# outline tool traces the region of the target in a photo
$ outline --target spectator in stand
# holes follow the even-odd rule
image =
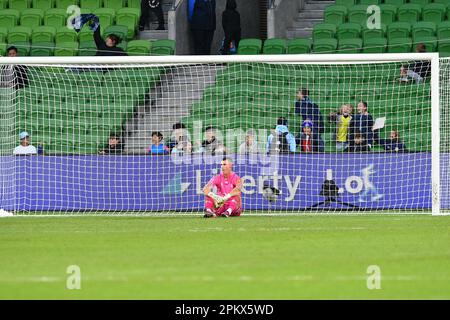
[[[363,134],[359,133],[356,133],[354,136],[354,143],[349,145],[345,151],[348,152],[369,152],[370,150],[370,148],[365,139]]]
[[[115,133],[111,133],[109,137],[108,143],[105,147],[105,148],[99,151],[99,154],[103,155],[107,154],[114,155],[122,154],[123,152],[124,146],[119,135]]]
[[[127,56],[128,54],[121,48],[117,46],[121,40],[118,35],[112,34],[108,35],[105,42],[102,38],[100,32],[100,25],[96,29],[93,34],[97,49],[96,56]]]
[[[420,60],[412,62],[408,65],[403,65],[400,69],[400,76],[401,74],[400,82],[408,82],[412,79],[418,84],[423,83],[424,79],[430,77],[431,68],[430,61],[424,60]],[[416,48],[416,53],[426,53],[426,48],[423,43],[419,43]]]
[[[216,4],[215,0],[195,0],[194,6],[192,12],[192,17],[190,13],[189,18],[193,35],[194,45],[194,55],[209,55],[211,51],[211,47],[214,34],[216,27]]]
[[[400,140],[399,132],[396,130],[391,130],[389,139],[378,139],[377,142],[383,147],[385,151],[390,152],[403,152],[407,151],[405,146]]]
[[[255,130],[252,129],[248,130],[245,137],[245,141],[239,146],[239,154],[254,154],[258,153],[258,145],[256,139],[256,135]]]
[[[345,104],[341,106],[338,115],[334,112],[330,113],[329,118],[330,122],[335,122],[337,127],[335,138],[336,142],[336,147],[337,151],[341,151],[345,150],[348,146],[349,134],[349,128],[352,117],[351,115],[353,108],[351,104]]]
[[[205,139],[202,143],[201,145],[200,152],[202,152],[206,154],[214,156],[219,154],[224,155],[227,153],[226,147],[223,144],[223,143],[216,138],[217,132],[216,133],[216,128],[212,126],[208,126],[205,130]]]
[[[158,28],[155,30],[165,30],[165,26],[164,15],[162,8],[162,0],[141,0],[141,15],[139,23],[139,31],[143,31],[144,30],[149,18],[149,10],[155,14],[158,20]]]
[[[5,65],[1,67],[1,87],[13,87],[16,89],[22,89],[28,85],[28,78],[27,74],[28,68],[23,65]],[[18,57],[18,50],[16,46],[11,46],[7,48],[7,53],[8,57]]]
[[[20,145],[16,147],[15,148],[13,152],[14,155],[36,155],[37,153],[37,149],[33,146],[31,145],[30,141],[30,137],[27,131],[19,133]]]
[[[370,149],[373,145],[374,141],[374,133],[372,129],[374,124],[373,116],[368,112],[368,106],[366,101],[360,101],[357,106],[358,114],[353,116],[350,122],[350,137],[349,141],[350,145],[355,144],[355,134],[360,133]]]
[[[296,152],[296,141],[294,136],[289,132],[287,120],[285,117],[279,117],[277,120],[277,124],[274,130],[271,130],[271,134],[268,137],[267,143],[266,147],[267,153],[271,154]]]
[[[192,144],[189,138],[189,134],[186,127],[183,123],[175,123],[172,128],[174,128],[172,132],[171,137],[167,143],[167,146],[171,153],[176,153],[180,154],[191,153],[192,151]]]
[[[324,152],[324,143],[320,136],[314,132],[313,122],[309,120],[305,120],[302,124],[302,133],[300,136],[300,141],[299,143],[300,147],[300,151],[304,153],[317,152]]]
[[[162,143],[163,137],[163,136],[160,131],[155,131],[153,132],[152,133],[152,144],[147,149],[147,153],[151,155],[162,154],[169,154],[169,148]]]
[[[324,124],[322,116],[319,108],[317,104],[312,101],[309,96],[309,90],[304,88],[298,90],[297,95],[297,100],[295,104],[295,114],[302,116],[302,121],[308,120],[312,121],[315,127],[315,133],[321,136],[324,132]]]
[[[225,36],[223,45],[224,47],[223,54],[226,55],[230,54],[230,45],[233,40],[234,42],[234,46],[237,51],[241,36],[240,14],[236,9],[237,5],[235,0],[227,0],[226,7],[225,11],[222,14],[222,24],[224,31]]]

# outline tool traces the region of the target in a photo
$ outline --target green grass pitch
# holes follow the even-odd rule
[[[372,215],[243,216],[239,218],[203,219],[199,217],[114,217],[23,217],[0,219],[0,299],[281,299],[450,299],[450,217],[436,217],[421,215]],[[79,265],[81,273],[81,290],[66,289],[69,265]],[[379,266],[381,273],[381,289],[367,289],[367,268],[371,265]]]

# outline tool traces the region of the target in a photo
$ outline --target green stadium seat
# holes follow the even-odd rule
[[[54,49],[55,45],[54,42],[34,42],[31,48],[30,55],[31,56],[53,56],[54,54]]]
[[[422,16],[422,20],[430,22],[439,23],[445,19],[446,11],[446,5],[445,5],[441,3],[430,3],[423,7]]]
[[[263,47],[263,54],[284,54],[286,51],[286,39],[273,38],[265,40]]]
[[[58,28],[66,25],[66,21],[67,15],[65,10],[58,8],[53,8],[46,11],[45,10],[44,19],[44,25],[48,26],[52,26],[56,28]]]
[[[422,43],[425,45],[427,53],[428,52],[436,52],[437,50],[437,46],[438,40],[437,42],[437,37],[433,36],[423,36],[425,37],[418,36],[418,37],[414,39],[413,46],[413,48],[416,48],[418,44]]]
[[[10,29],[9,28],[8,37],[8,41],[9,43],[14,42],[26,42],[30,41],[32,32],[32,29],[28,27],[17,26]]]
[[[404,4],[405,2],[406,4],[406,0],[384,0],[385,5],[386,4],[389,4],[397,6],[400,6]]]
[[[314,26],[312,36],[314,40],[323,39],[334,38],[337,30],[337,28],[335,24],[327,23],[319,23]]]
[[[88,26],[84,26],[78,34],[78,38],[80,42],[88,41],[92,41],[93,39],[93,32]]]
[[[103,36],[105,39],[108,35],[113,34],[117,35],[120,39],[125,40],[126,40],[128,32],[128,28],[127,26],[119,25],[112,25],[105,28],[103,35]]]
[[[165,39],[161,39],[153,42],[151,46],[150,54],[153,55],[174,55],[175,53],[175,41],[173,40]],[[254,39],[260,41],[259,52],[261,49],[261,40],[257,39]],[[253,40],[251,39],[245,39],[241,41],[248,40]],[[239,47],[240,49],[241,45],[240,43]]]
[[[127,49],[127,53],[130,55],[141,56],[149,55],[152,43],[151,41],[147,40],[133,40],[128,43]]]
[[[78,56],[95,56],[97,51],[97,48],[95,43],[92,39],[91,41],[87,41],[81,42],[79,44]]]
[[[140,17],[140,10],[139,10],[135,8],[123,8],[116,11],[116,23],[119,25],[124,25],[128,27],[128,31],[127,36],[128,39],[132,39],[134,37]]]
[[[430,0],[409,0],[409,3],[416,4],[420,5],[422,7],[430,3],[432,1]]]
[[[335,5],[346,6],[348,8],[356,4],[357,1],[355,0],[336,0],[335,3]]]
[[[450,21],[444,21],[437,25],[437,36],[439,40],[446,39],[450,39]]]
[[[352,39],[359,38],[361,33],[361,26],[360,24],[352,23],[345,23],[338,26],[336,35],[338,40],[347,39]]]
[[[6,43],[0,43],[0,56],[4,56],[6,55],[6,51],[7,45]]]
[[[310,53],[311,49],[312,41],[309,39],[292,39],[287,42],[287,54],[303,54]]]
[[[40,26],[42,23],[44,15],[44,11],[40,9],[25,9],[24,11],[23,9],[20,19],[20,25],[23,26],[31,27],[32,28]]]
[[[78,42],[59,42],[55,47],[54,55],[57,56],[75,56],[77,55],[78,47]]]
[[[316,53],[334,53],[337,48],[337,40],[335,39],[318,39],[313,41],[313,52]]]
[[[347,16],[348,22],[352,23],[356,23],[362,25],[366,25],[368,16],[367,11],[367,5],[356,5],[350,8],[349,8]]]
[[[56,32],[56,28],[48,26],[40,26],[33,29],[31,37],[32,43],[39,42],[53,42],[55,38]]]
[[[398,21],[401,22],[405,22],[414,23],[420,20],[421,18],[421,14],[422,8],[420,5],[411,3],[406,3],[408,4],[401,5],[398,9]]]
[[[384,37],[386,33],[386,25],[384,24],[382,24],[379,29],[371,29],[365,28],[363,27],[361,31],[361,35],[363,39],[363,42],[365,39],[372,38],[384,38]]]
[[[395,22],[388,25],[387,30],[387,36],[388,40],[396,38],[407,38],[410,36],[411,24],[407,22]]]
[[[124,7],[125,7],[125,1],[121,0],[103,0],[103,7],[106,8],[110,8],[116,10],[116,11]],[[140,9],[140,6],[139,7]]]
[[[418,22],[413,25],[412,26],[411,32],[413,40],[415,41],[416,37],[420,37],[435,36],[436,30],[436,25],[434,22],[430,22],[420,21],[422,22]]]
[[[435,3],[439,3],[443,4],[447,7],[449,4],[450,6],[450,0],[436,0],[432,1]]]
[[[80,0],[80,7],[83,8],[96,9],[101,7],[102,1],[100,0]]]
[[[0,0],[0,10],[3,9],[5,9],[7,5],[8,1],[9,0]]]
[[[373,5],[377,5],[381,4],[381,0],[361,0],[358,2],[362,5],[367,5],[365,6]]]
[[[0,27],[0,43],[5,43],[7,38],[8,33],[8,29],[4,27]]]
[[[38,9],[47,10],[54,7],[54,1],[52,0],[32,0],[32,7],[36,9]]]
[[[351,53],[358,53],[362,50],[363,44],[362,39],[358,38],[354,38],[356,39],[340,39],[338,43],[338,53],[346,53],[344,54]]]
[[[442,57],[450,57],[450,41],[446,40],[448,41],[440,41],[438,45],[439,55]]]
[[[347,13],[347,8],[346,6],[336,5],[330,5],[325,8],[324,13],[324,22],[333,24],[338,25],[345,22],[346,17]]]
[[[382,37],[377,38],[375,37],[369,37],[364,40],[363,51],[361,52],[366,53],[384,53],[386,49],[387,41],[387,39]]]
[[[21,11],[22,11],[30,7],[30,1],[28,0],[9,0],[9,8],[11,9],[15,9]]]
[[[261,53],[262,45],[262,41],[259,39],[255,39],[249,38],[251,39],[242,39],[239,44],[238,49],[238,54],[245,55],[250,55],[259,54]],[[154,44],[152,49],[153,51],[154,46]]]
[[[70,29],[66,27],[61,27],[57,29],[56,28],[55,41],[56,43],[67,42],[74,42],[78,41],[78,34],[74,29]],[[92,35],[90,40],[92,41]]]
[[[19,23],[20,15],[20,11],[13,9],[2,9],[4,10],[0,10],[0,26],[5,27],[9,29],[15,26]]]
[[[77,5],[78,7],[79,1],[77,0],[55,0],[56,8],[60,9],[67,10],[68,7],[72,5]]]
[[[18,50],[18,55],[21,56],[28,56],[30,52],[30,43],[27,41],[16,41],[18,42],[8,43],[8,47],[13,46],[15,46]]]
[[[141,0],[128,0],[127,3],[127,7],[134,8],[139,8],[140,10],[141,4]]]
[[[410,38],[392,38],[394,39],[389,39],[388,44],[388,48],[387,52],[392,53],[406,53],[411,52],[412,48],[412,39]]]
[[[115,10],[110,8],[98,8],[93,11],[93,13],[99,17],[101,30],[103,31],[109,26],[114,24],[115,22]]]
[[[126,41],[122,41],[116,46],[120,48],[121,48],[125,51],[127,51],[127,46],[128,42]]]
[[[381,23],[387,25],[397,20],[397,11],[398,10],[397,6],[389,4],[382,4],[378,7],[380,7],[381,13]]]

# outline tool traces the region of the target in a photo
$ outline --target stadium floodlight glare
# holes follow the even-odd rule
[[[16,214],[80,213],[84,214],[201,213],[205,204],[201,189],[219,169],[224,152],[234,160],[234,171],[243,179],[243,210],[263,212],[270,209],[280,213],[303,212],[322,199],[324,172],[333,172],[333,180],[340,187],[339,200],[362,209],[360,213],[375,212],[425,213],[444,214],[450,211],[450,180],[448,167],[450,150],[449,59],[439,59],[438,53],[404,54],[348,54],[224,56],[42,57],[0,58],[0,208]],[[329,115],[345,104],[352,105],[355,120],[359,101],[365,101],[379,129],[363,131],[371,152],[341,152],[336,146],[337,123]],[[303,137],[302,121],[315,114],[301,111],[297,97],[299,89],[307,89],[311,100],[319,107],[324,127],[320,134],[324,149],[307,151],[314,146]],[[268,154],[269,135],[276,129],[278,117],[285,117],[297,152],[289,154]],[[431,75],[421,83],[400,81],[400,68],[418,60],[427,61],[431,64]],[[11,154],[20,141],[18,134],[24,130],[30,134],[31,144],[37,146],[39,155],[15,157]],[[408,152],[386,152],[382,141],[389,138],[391,131],[397,131]],[[160,131],[167,148],[152,144],[152,135]],[[267,201],[267,184],[279,191],[275,201]],[[346,211],[346,207],[334,202],[332,210],[323,207],[324,212]],[[105,148],[111,140],[124,148]],[[151,151],[163,153],[168,149],[173,152],[168,155],[150,155]],[[16,66],[26,66],[26,72],[19,72]],[[312,127],[313,132],[321,127],[315,123]]]

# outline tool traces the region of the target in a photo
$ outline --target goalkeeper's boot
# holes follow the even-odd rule
[[[206,218],[212,218],[216,215],[215,214],[206,210],[203,212],[205,212],[203,217]]]

